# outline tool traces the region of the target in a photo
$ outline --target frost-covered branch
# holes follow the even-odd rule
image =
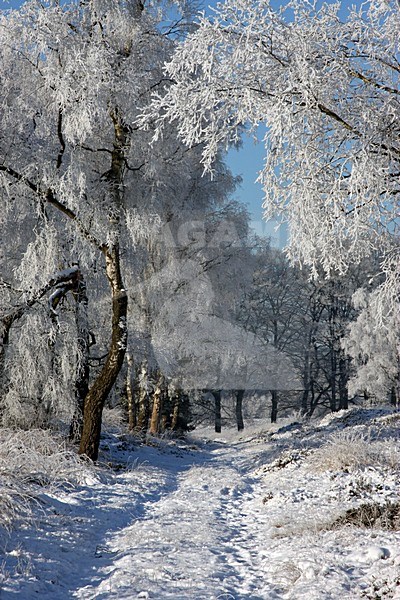
[[[321,265],[328,276],[346,272],[352,262],[359,262],[364,256],[378,251],[384,253],[395,247],[400,258],[396,235],[399,229],[398,178],[400,159],[400,117],[398,64],[400,29],[400,13],[396,2],[375,3],[351,9],[343,20],[340,4],[318,4],[295,0],[280,8],[265,0],[229,0],[218,5],[212,17],[202,17],[197,28],[178,47],[172,59],[166,66],[166,74],[172,81],[165,93],[154,92],[152,102],[140,119],[141,124],[157,123],[155,140],[161,137],[167,123],[175,123],[185,144],[203,143],[203,165],[211,172],[217,151],[238,140],[245,125],[251,133],[265,123],[265,165],[258,178],[265,190],[265,214],[268,219],[280,213],[289,225],[289,255],[295,261],[309,264],[316,275]]]
[[[4,165],[0,165],[0,170],[20,182],[24,183],[29,189],[33,191],[38,198],[42,201],[44,200],[70,219],[75,222],[79,230],[85,238],[95,246],[103,253],[106,251],[107,247],[105,244],[101,244],[92,233],[88,230],[75,213],[75,212],[58,200],[52,189],[43,190],[26,176],[18,172],[12,168]]]
[[[0,317],[3,328],[2,337],[5,333],[8,341],[8,333],[13,323],[19,319],[31,308],[41,300],[46,293],[54,287],[62,286],[68,284],[71,290],[80,275],[80,271],[78,266],[73,266],[73,267],[63,270],[53,275],[46,284],[39,289],[29,295],[26,300],[7,314]],[[49,297],[49,304],[53,304],[50,299],[54,293]]]
[[[56,273],[52,276],[44,286],[29,295],[25,301],[15,308],[14,308],[4,315],[0,316],[0,390],[2,387],[4,376],[3,372],[6,349],[9,343],[10,332],[14,323],[20,319],[46,295],[52,288],[56,287],[56,292],[63,290],[64,293],[71,289],[75,289],[81,275],[78,265]],[[55,292],[50,297],[49,302],[53,315],[56,316],[55,310],[56,302],[55,298],[53,299]]]
[[[62,160],[66,147],[65,139],[64,138],[62,128],[62,113],[61,109],[59,109],[57,127],[57,132],[60,144],[60,149],[57,158],[57,163],[56,165],[58,170],[61,166],[62,162]]]

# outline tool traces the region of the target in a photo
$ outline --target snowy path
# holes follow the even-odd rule
[[[259,579],[256,563],[257,553],[254,549],[254,532],[247,531],[242,519],[241,506],[245,499],[254,497],[253,481],[238,468],[235,459],[239,449],[221,444],[205,445],[203,449],[171,451],[142,447],[136,465],[130,470],[108,475],[106,480],[94,478],[73,492],[56,490],[53,494],[43,494],[34,536],[30,527],[22,528],[11,538],[8,548],[8,565],[20,577],[11,577],[0,591],[1,600],[15,597],[15,591],[25,598],[41,596],[55,598],[133,598],[140,597],[184,599],[188,598],[264,598],[258,593]]]
[[[207,598],[251,598],[255,600],[267,597],[260,580],[259,548],[256,542],[254,527],[249,528],[242,507],[246,500],[254,499],[255,492],[253,480],[245,475],[237,465],[235,459],[238,449],[217,447],[208,452],[192,456],[193,465],[188,466],[181,462],[180,468],[169,459],[170,473],[165,482],[166,493],[144,505],[143,516],[107,540],[107,546],[116,556],[113,565],[104,569],[104,578],[100,585],[83,587],[77,593],[78,598],[131,598],[149,593],[152,598],[192,599]]]
[[[10,536],[3,568],[9,571],[0,590],[0,600],[36,598],[94,600],[170,599],[175,600],[343,600],[400,598],[400,532],[353,528],[331,529],[318,525],[333,522],[339,511],[343,512],[347,498],[359,476],[344,472],[337,476],[314,473],[307,462],[322,433],[310,434],[307,440],[308,450],[303,451],[304,437],[288,431],[271,438],[266,435],[229,440],[214,442],[195,441],[193,446],[162,443],[157,447],[146,446],[126,449],[134,466],[104,474],[104,470],[95,471],[92,479],[72,490],[55,490],[53,494],[43,494],[35,529],[27,525]],[[388,501],[398,498],[399,476],[375,472],[367,485],[372,499],[376,488],[381,498],[383,481]],[[297,451],[295,460],[276,465],[275,459]]]

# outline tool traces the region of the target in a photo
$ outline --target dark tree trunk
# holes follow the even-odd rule
[[[173,413],[173,408],[172,399],[168,388],[168,384],[164,378],[163,393],[163,397],[161,413],[161,431],[163,432],[172,429]]]
[[[307,416],[310,417],[312,416],[318,404],[319,398],[320,400],[320,396],[319,394],[316,398],[315,392],[314,381],[312,381],[311,384],[311,391],[310,389],[311,395],[310,404]]]
[[[106,254],[106,270],[112,293],[112,334],[110,347],[105,364],[86,396],[84,410],[84,421],[79,453],[86,456],[93,461],[97,460],[100,440],[102,412],[106,401],[119,373],[123,363],[126,349],[127,337],[127,329],[126,324],[128,301],[126,292],[122,280],[120,265],[119,248],[117,244]]]
[[[278,408],[278,391],[276,390],[272,390],[271,393],[271,399],[272,403],[271,410],[271,423],[273,423],[277,422]]]
[[[138,400],[137,414],[136,429],[139,432],[145,433],[148,427],[150,416],[150,405],[148,393],[145,389],[141,389],[139,393]]]
[[[74,293],[76,304],[76,319],[78,350],[78,363],[75,387],[76,408],[70,426],[70,441],[79,442],[82,436],[83,424],[84,402],[89,390],[89,379],[90,375],[89,360],[90,335],[88,327],[88,320],[87,315],[88,301],[85,281],[80,273],[78,279],[76,289]]]
[[[9,343],[9,337],[10,331],[13,321],[13,319],[9,317],[4,317],[0,323],[0,400],[6,392],[6,385],[5,362],[6,350]]]
[[[238,431],[240,431],[244,430],[243,411],[242,412],[243,400],[245,390],[241,389],[240,390],[236,390],[236,420]]]
[[[395,406],[398,411],[400,408],[400,344],[398,344],[397,349],[397,365],[398,367],[397,372],[397,376],[395,386]]]
[[[189,403],[189,395],[182,390],[177,389],[175,392],[173,398],[173,406],[172,415],[171,430],[175,432],[179,435],[181,435],[188,431],[189,425],[190,408]]]
[[[301,414],[304,415],[308,415],[309,413],[308,399],[310,391],[310,390],[307,383],[307,386],[303,391],[301,398]]]
[[[334,292],[335,281],[332,281],[333,290],[330,296],[329,317],[329,330],[330,338],[329,342],[330,350],[330,368],[331,370],[329,379],[331,388],[330,407],[331,411],[334,412],[338,410],[337,403],[337,385],[338,357],[340,360],[340,348],[337,329],[338,300]]]
[[[399,409],[400,405],[400,389],[398,384],[397,383],[392,386],[390,393],[390,404],[397,410]]]
[[[221,433],[221,424],[222,420],[221,413],[221,390],[213,390],[212,393],[214,397],[215,403],[215,432],[220,433]]]
[[[308,348],[305,354],[305,361],[303,374],[303,378],[304,388],[301,401],[301,413],[305,416],[308,412],[308,400],[310,389],[310,353]]]
[[[331,348],[331,366],[330,383],[331,387],[330,408],[332,412],[337,411],[336,384],[336,371],[337,367],[336,362],[336,354],[334,348]]]
[[[390,393],[390,403],[392,406],[396,406],[397,404],[396,386],[392,386]]]
[[[345,356],[341,356],[339,360],[339,410],[348,409],[348,360]]]
[[[123,175],[126,163],[124,154],[128,139],[128,130],[120,118],[119,112],[116,108],[110,112],[114,130],[114,142],[109,171],[103,175],[103,179],[108,183],[105,196],[109,203],[109,238],[113,241],[102,248],[106,263],[106,274],[111,289],[112,307],[111,343],[105,364],[90,389],[85,400],[83,429],[79,452],[92,460],[97,461],[100,441],[102,413],[107,398],[116,381],[124,361],[127,344],[127,317],[128,299],[121,272],[119,241],[120,237],[120,220],[122,208],[123,180]]]
[[[314,338],[312,341],[313,347],[313,358],[310,364],[309,394],[309,409],[307,415],[311,417],[316,408],[321,397],[321,395],[316,394],[316,385],[318,380],[319,366],[319,359],[318,346]]]

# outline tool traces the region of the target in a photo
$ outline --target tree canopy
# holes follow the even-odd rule
[[[390,311],[396,310],[398,282],[399,241],[400,104],[399,73],[400,10],[397,2],[376,2],[351,9],[345,18],[339,2],[333,4],[293,0],[280,6],[265,0],[229,0],[219,4],[211,17],[202,17],[196,30],[183,41],[166,67],[166,73],[173,81],[166,94],[154,94],[151,108],[145,118],[158,119],[160,136],[166,121],[175,123],[183,140],[188,144],[204,143],[203,160],[206,169],[210,169],[218,148],[237,141],[245,126],[252,132],[261,124],[265,125],[265,165],[260,175],[265,192],[265,213],[268,218],[280,212],[287,219],[289,226],[289,253],[292,259],[310,265],[315,273],[321,264],[327,274],[345,273],[349,265],[376,251],[384,252],[386,259],[383,268],[387,273],[386,291],[392,298]]]

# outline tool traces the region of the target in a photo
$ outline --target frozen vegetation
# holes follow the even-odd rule
[[[149,437],[143,445],[116,426],[112,413],[108,413],[97,465],[82,462],[55,437],[46,432],[0,433],[1,509],[2,513],[0,599],[27,598],[133,599],[140,598],[263,600],[282,599],[357,599],[400,598],[400,446],[398,433],[400,414],[384,409],[352,409],[312,420],[287,419],[273,425],[257,419],[241,434],[229,428],[218,435],[205,427],[195,430],[185,441]]]

